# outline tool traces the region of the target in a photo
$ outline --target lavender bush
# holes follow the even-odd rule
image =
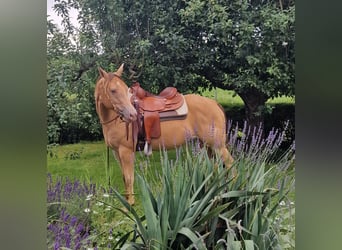
[[[47,177],[47,216],[48,220],[47,231],[47,243],[49,249],[61,249],[62,246],[71,249],[80,249],[90,244],[90,239],[88,239],[90,231],[90,220],[86,213],[82,213],[81,211],[87,209],[88,205],[86,199],[87,196],[92,195],[95,191],[95,184],[80,183],[78,180],[72,181],[67,178],[63,181],[60,177],[54,182],[50,173]]]
[[[77,180],[71,180],[68,178],[52,178],[51,174],[48,174],[47,179],[47,243],[48,249],[91,249],[106,248],[110,249],[116,242],[118,237],[125,233],[125,220],[113,221],[115,214],[114,206],[118,203],[113,200],[113,190],[97,186],[93,183],[81,182]]]
[[[63,207],[58,215],[58,220],[49,220],[47,229],[48,249],[52,249],[56,250],[60,249],[64,247],[68,249],[76,249],[74,250],[80,249],[91,246],[91,238],[89,234],[90,229],[88,224],[86,227],[81,220],[75,216],[71,216]]]

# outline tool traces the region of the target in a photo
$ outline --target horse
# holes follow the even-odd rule
[[[138,113],[130,100],[130,89],[121,77],[124,69],[123,63],[116,72],[107,72],[100,67],[98,69],[99,73],[94,92],[96,109],[102,128],[105,144],[111,148],[116,159],[118,160],[121,170],[125,187],[125,198],[130,205],[134,205],[134,172],[135,150],[137,142],[137,136],[134,132],[134,128],[137,121]],[[215,101],[209,98],[194,94],[188,94],[184,96],[188,109],[188,113],[185,119],[164,121],[160,123],[161,133],[160,137],[151,140],[152,149],[158,150],[161,146],[166,149],[173,149],[185,144],[188,138],[197,138],[210,149],[219,154],[227,168],[231,168],[234,161],[226,145],[226,119],[225,114],[221,106]]]

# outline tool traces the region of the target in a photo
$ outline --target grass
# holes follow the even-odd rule
[[[85,181],[94,183],[100,186],[108,187],[110,177],[111,186],[123,192],[124,190],[124,186],[120,167],[113,155],[111,151],[109,151],[109,170],[107,170],[106,161],[106,146],[103,140],[102,141],[92,142],[81,142],[76,144],[60,145],[50,146],[48,150],[47,165],[47,172],[54,176],[74,178],[81,181]],[[137,152],[136,155],[137,162],[136,166],[141,168],[148,169],[148,171],[152,173],[160,171],[160,152],[154,151],[152,156],[149,158],[145,157],[141,152]],[[169,159],[176,159],[176,150],[169,150]]]
[[[218,88],[214,88],[216,89],[208,90],[203,90],[201,91],[201,95],[217,100],[223,107],[239,106],[240,107],[244,106],[243,100],[234,92],[236,91],[225,90]],[[290,104],[295,103],[295,97],[282,96],[270,99],[265,103],[270,104],[285,104],[283,103]]]
[[[64,177],[72,176],[82,181],[85,180],[90,180],[95,183],[104,184],[106,179],[106,167],[105,163],[106,155],[106,147],[103,141],[99,141],[97,142],[83,142],[75,144],[63,145],[56,145],[49,149],[50,155],[47,159],[47,171],[53,175]],[[111,158],[110,165],[119,177],[120,171],[118,163]]]

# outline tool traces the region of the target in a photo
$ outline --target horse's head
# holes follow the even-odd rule
[[[137,113],[135,109],[131,103],[129,99],[128,87],[127,86],[121,77],[123,70],[124,63],[116,72],[112,73],[107,73],[106,71],[99,67],[100,78],[99,78],[97,83],[95,95],[99,95],[95,98],[100,98],[104,106],[109,109],[114,109],[121,117],[125,122],[130,122],[135,121],[137,117]]]

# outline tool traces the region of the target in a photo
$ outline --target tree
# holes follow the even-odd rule
[[[217,87],[233,90],[243,99],[246,109],[246,117],[251,125],[258,125],[265,110],[265,103],[268,99],[281,95],[294,95],[294,0],[234,0],[230,1],[216,0],[205,1],[201,0],[179,1],[149,0],[145,1],[139,0],[114,1],[76,0],[65,1],[57,0],[56,10],[65,20],[64,25],[69,35],[75,34],[68,20],[68,9],[72,7],[78,9],[80,26],[77,35],[77,56],[75,56],[78,67],[75,81],[88,71],[94,72],[95,65],[105,65],[109,71],[123,62],[127,64],[130,80],[139,80],[143,86],[154,92],[158,92],[164,87],[172,85],[184,92],[197,91],[198,87]]]
[[[196,68],[204,76],[216,87],[234,90],[244,101],[246,109],[246,117],[251,125],[258,125],[262,120],[262,115],[265,110],[265,103],[268,99],[282,95],[294,96],[294,1],[286,1],[209,1],[191,0],[180,13],[184,24],[190,35],[188,39],[194,42],[190,44],[196,44],[197,54],[202,55],[199,59]]]
[[[99,137],[101,132],[95,111],[93,97],[94,87],[88,83],[92,81],[92,76],[89,80],[89,72],[77,81],[73,81],[79,70],[78,57],[78,51],[76,47],[66,35],[49,19],[47,25],[48,29],[47,38],[47,104],[48,108],[47,121],[47,134],[49,143],[77,142],[81,138],[86,139],[90,134],[94,138]]]

